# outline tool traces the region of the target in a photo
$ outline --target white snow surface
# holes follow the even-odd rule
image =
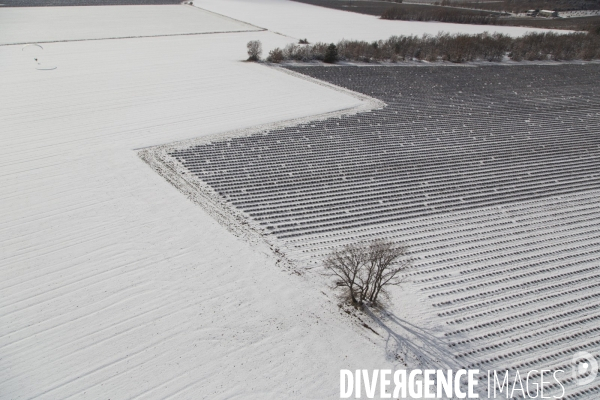
[[[183,35],[238,31],[260,30],[260,28],[229,18],[192,7],[180,5],[158,5],[156,6],[97,6],[75,7],[24,7],[4,8],[0,9],[0,44],[6,44],[116,38],[169,35]]]
[[[583,349],[598,358],[600,354],[599,326],[600,314],[597,301],[599,280],[598,269],[600,208],[597,201],[599,190],[590,190],[566,195],[457,212],[324,234],[302,236],[282,245],[290,255],[314,264],[332,249],[346,243],[381,238],[410,242],[415,267],[408,284],[393,288],[391,294],[395,301],[390,309],[393,317],[379,323],[380,332],[396,331],[400,321],[413,323],[445,341],[462,367],[471,369],[525,371],[546,369],[565,371],[559,377],[568,398],[593,399],[600,390],[597,380],[588,386],[575,386],[572,381],[572,358],[577,350]],[[422,351],[423,360],[435,365],[434,354]],[[561,397],[561,388],[546,388],[557,398]],[[414,310],[404,310],[409,303]],[[402,333],[391,338],[403,338]],[[403,316],[395,319],[393,313]]]
[[[438,339],[441,323],[423,307],[432,307],[416,287],[414,293],[394,293],[399,305],[387,326],[373,326],[380,338],[337,307],[337,299],[325,293],[325,282],[308,273],[300,276],[281,264],[264,242],[250,243],[232,234],[139,159],[137,149],[358,107],[361,100],[272,68],[242,62],[248,40],[261,39],[265,48],[283,47],[293,38],[334,41],[342,38],[384,39],[393,34],[476,30],[478,33],[491,27],[390,21],[285,1],[197,1],[198,6],[282,33],[288,37],[264,31],[44,44],[44,50],[23,51],[23,45],[0,46],[0,398],[197,398],[313,399],[339,398],[339,370],[441,365],[449,358],[448,347]],[[1,43],[52,41],[246,30],[247,25],[182,5],[173,13],[148,11],[153,17],[136,19],[147,10],[167,10],[166,6],[104,7],[115,11],[115,19],[84,20],[83,13],[97,8],[81,8],[73,19],[53,19],[71,8],[0,9]],[[307,246],[318,254],[322,251],[321,238],[305,238]],[[41,57],[43,64],[58,67],[52,71],[35,69]],[[507,28],[514,35],[531,29]],[[302,249],[303,242],[288,243],[295,250]],[[196,18],[207,22],[194,30]],[[147,22],[158,17],[165,25]]]
[[[137,148],[357,106],[355,98],[266,67],[239,61],[248,40],[259,38],[266,44],[280,45],[288,40],[267,32],[46,44],[44,51],[58,68],[52,71],[39,71],[20,46],[0,46],[2,66],[0,106],[0,243],[0,397],[13,399],[36,398],[203,398],[318,399],[338,397],[339,368],[390,368],[383,349],[370,340],[371,334],[340,311],[334,298],[322,294],[323,287],[282,267],[266,246],[238,239],[169,184],[138,157]]]
[[[377,17],[350,12],[325,8],[287,0],[194,0],[194,5],[201,8],[248,22],[292,38],[297,40],[306,38],[311,42],[336,42],[343,39],[352,40],[364,40],[368,41],[386,39],[394,35],[417,35],[430,34],[434,35],[440,32],[476,34],[486,32],[495,32],[507,34],[513,36],[520,36],[528,32],[547,31],[543,29],[518,27],[482,25],[454,24],[435,22],[401,21],[382,20]]]

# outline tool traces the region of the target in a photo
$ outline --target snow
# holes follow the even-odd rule
[[[586,351],[600,358],[598,343],[598,279],[599,237],[597,229],[600,213],[597,201],[599,190],[589,190],[569,195],[458,212],[324,235],[305,236],[288,242],[290,247],[298,247],[294,256],[308,260],[320,258],[335,246],[361,239],[386,238],[409,241],[416,262],[409,284],[392,292],[394,303],[391,311],[438,337],[443,336],[461,366],[471,368],[526,371],[543,368],[566,371],[559,375],[568,396],[589,389],[598,392],[599,386],[577,386],[571,383],[571,361],[577,349]],[[402,307],[410,302],[411,308]],[[559,389],[553,394],[560,397]]]
[[[415,264],[407,283],[391,290],[394,301],[387,306],[389,314],[372,322],[388,354],[406,355],[418,338],[429,343],[420,348],[419,364],[435,369],[454,360],[462,367],[502,370],[550,369],[567,371],[560,378],[568,394],[575,394],[581,389],[569,383],[573,348],[598,354],[600,307],[596,304],[600,250],[597,163],[599,155],[594,140],[599,98],[593,94],[598,68],[594,65],[453,67],[309,67],[294,70],[378,97],[388,105],[382,110],[318,122],[304,123],[253,136],[218,142],[205,138],[143,150],[156,158],[148,158],[167,179],[205,207],[208,202],[223,210],[218,219],[229,213],[261,234],[300,269],[309,272],[316,285],[322,283],[322,259],[332,250],[348,243],[379,238],[408,243]],[[562,87],[545,83],[554,81],[563,76]],[[420,332],[410,334],[411,323]],[[565,98],[570,99],[568,110],[564,106]],[[559,138],[568,132],[568,142]]]
[[[439,32],[475,34],[485,32],[495,32],[518,36],[529,32],[546,31],[542,29],[501,26],[456,24],[432,22],[402,21],[382,20],[374,16],[365,15],[310,5],[289,0],[195,0],[194,5],[203,9],[222,14],[254,24],[297,40],[306,38],[311,42],[335,42],[345,39],[364,40],[368,41],[386,39],[394,35],[417,35],[430,34],[434,35]]]
[[[219,15],[188,6],[176,5],[159,5],[157,6],[97,6],[75,7],[26,7],[4,8],[0,10],[0,25],[2,29],[0,44],[4,44],[114,38],[171,35],[180,35],[201,34],[219,32],[260,30],[260,28]]]
[[[239,61],[248,40],[258,38],[275,46],[286,40],[267,32],[46,44],[43,51],[59,67],[53,71],[39,71],[18,45],[1,47],[3,95],[0,99],[1,138],[0,211],[0,393],[6,398],[206,398],[241,398],[249,394],[262,398],[337,398],[340,368],[380,368],[388,366],[383,350],[368,339],[368,331],[342,317],[334,299],[321,293],[321,287],[281,267],[268,248],[237,238],[177,191],[137,157],[138,148],[256,125],[353,107],[359,103],[358,99],[269,68]]]
[[[339,370],[453,364],[446,344],[438,337],[440,320],[421,311],[430,304],[417,290],[403,294],[411,303],[373,328],[383,336],[377,337],[339,307],[316,273],[297,274],[276,257],[266,243],[238,237],[178,191],[137,156],[140,148],[240,131],[276,123],[363,108],[365,100],[265,66],[242,62],[247,41],[261,39],[266,49],[287,44],[295,38],[329,41],[345,38],[384,39],[391,35],[485,30],[491,27],[388,21],[285,1],[201,1],[196,5],[246,22],[239,22],[186,6],[86,7],[0,9],[1,43],[76,41],[44,44],[44,50],[24,49],[21,45],[1,46],[0,157],[0,393],[6,398],[199,398],[322,399],[339,397]],[[323,238],[310,238],[289,244],[294,246],[306,243],[318,256]],[[497,28],[517,35],[531,29]],[[133,39],[129,36],[192,35]],[[40,61],[55,70],[37,70]],[[194,34],[251,30],[246,32],[199,35]],[[249,23],[281,33],[265,32]],[[119,37],[123,40],[86,40]]]

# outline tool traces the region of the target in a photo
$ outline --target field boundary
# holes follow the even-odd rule
[[[278,259],[278,263],[300,273],[294,264],[280,248],[286,246],[274,236],[270,235],[242,211],[230,205],[211,187],[200,179],[190,173],[173,157],[169,153],[192,146],[224,141],[230,138],[241,137],[264,133],[273,130],[331,118],[357,114],[385,107],[386,103],[380,100],[277,66],[266,66],[298,78],[344,93],[360,100],[358,105],[336,111],[260,125],[209,135],[168,144],[135,149],[141,159],[182,193],[190,200],[200,206],[220,224],[233,234],[253,244],[265,243]]]
[[[46,41],[35,41],[34,43],[42,44],[55,43],[80,42],[91,41],[111,40],[132,39],[154,38],[163,37],[191,36],[221,34],[239,33],[260,32],[267,31],[267,29],[259,28],[260,29],[247,30],[225,31],[205,32],[191,33],[169,34],[152,35],[132,36],[111,37],[103,38],[75,39],[70,39]],[[33,42],[18,42],[16,43],[6,43],[0,44],[0,46],[27,45]]]
[[[155,149],[162,147],[168,148],[168,150],[178,150],[195,145],[200,145],[232,138],[248,136],[273,130],[316,121],[320,121],[334,117],[338,117],[356,114],[386,107],[386,103],[378,99],[341,87],[307,76],[280,66],[264,64],[265,66],[290,75],[333,90],[343,93],[360,100],[362,104],[348,108],[335,111],[270,123],[218,133],[156,146],[150,146],[146,148],[139,148],[134,150]]]
[[[182,3],[177,4],[186,7],[210,14],[242,24],[250,27],[254,27],[255,29],[232,30],[228,31],[197,32],[179,33],[173,33],[150,35],[128,36],[122,36],[99,38],[75,39],[66,39],[29,42],[0,43],[1,46],[24,45],[34,43],[44,44],[53,43],[83,42],[88,41],[110,40],[129,39],[155,38],[162,37],[194,36],[201,35],[226,34],[235,33],[266,32],[268,29],[218,13],[195,6]],[[117,5],[113,6],[106,6],[108,7],[120,7]],[[103,6],[95,6],[99,8]],[[2,7],[5,8],[12,8],[10,7]],[[177,6],[174,3],[173,6]]]

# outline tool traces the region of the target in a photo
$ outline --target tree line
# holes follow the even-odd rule
[[[442,0],[440,4],[446,6],[463,7],[499,11],[503,11],[519,13],[523,13],[531,9],[541,9],[562,11],[573,10],[596,10],[600,9],[600,3],[596,0],[499,0],[491,2],[487,1],[471,0]]]
[[[458,63],[477,61],[499,62],[508,59],[514,61],[538,61],[549,60],[560,61],[600,59],[600,26],[588,32],[581,32],[562,34],[551,32],[531,33],[515,38],[499,33],[492,34],[486,33],[472,35],[466,34],[453,34],[441,33],[437,35],[409,36],[393,36],[388,39],[371,42],[351,40],[344,40],[334,44],[319,43],[311,44],[290,44],[283,49],[277,48],[270,51],[266,60],[275,63],[287,61],[322,61],[332,63],[339,61],[378,62],[395,62],[418,61],[439,62],[444,61]],[[252,59],[260,59],[254,55]]]
[[[412,9],[396,7],[392,7],[383,12],[381,16],[382,19],[394,20],[417,21],[434,21],[450,23],[470,24],[489,25],[500,25],[502,21],[493,15],[480,15],[471,13],[467,13],[463,10],[457,9],[436,9],[429,7],[431,9]]]

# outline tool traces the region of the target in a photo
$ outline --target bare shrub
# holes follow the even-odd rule
[[[269,54],[267,58],[267,61],[274,63],[280,63],[284,61],[285,59],[283,52],[280,48],[275,48],[269,52]]]
[[[387,296],[387,287],[402,284],[403,273],[412,261],[406,258],[406,246],[398,244],[385,240],[375,240],[367,243],[348,245],[331,253],[324,261],[324,266],[328,274],[335,279],[335,287],[343,289],[342,296],[355,306],[361,307],[365,304],[378,305],[381,298]]]
[[[482,58],[490,62],[495,61],[501,61],[506,54],[510,44],[511,38],[507,35],[497,33],[490,35],[486,32],[481,36],[480,43],[480,51]]]
[[[312,47],[305,45],[289,44],[283,49],[283,54],[286,60],[290,60],[301,61],[305,62],[313,60],[314,58]]]
[[[595,46],[591,44],[586,44],[588,45],[583,46],[581,50],[580,55],[583,60],[589,61],[591,60],[600,58],[600,46]]]
[[[309,48],[309,50],[312,54],[312,58],[315,60],[324,61],[327,52],[328,46],[327,44],[322,42],[318,42]]]
[[[249,41],[247,44],[248,61],[259,61],[262,53],[262,44],[260,41],[256,40],[254,41]]]

